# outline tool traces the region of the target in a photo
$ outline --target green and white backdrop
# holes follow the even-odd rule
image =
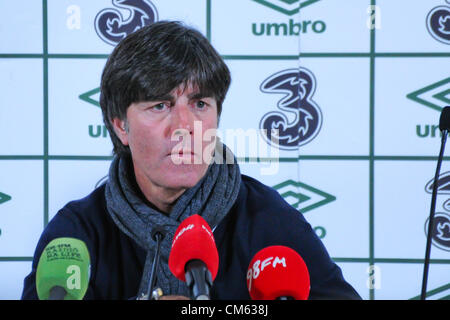
[[[417,299],[420,293],[432,185],[440,143],[438,121],[441,109],[450,102],[450,0],[68,0],[1,0],[0,41],[0,124],[3,133],[0,146],[0,299],[20,299],[24,276],[29,272],[36,243],[45,226],[65,203],[86,196],[107,173],[111,157],[112,145],[103,123],[98,102],[100,75],[108,55],[123,36],[141,25],[164,19],[181,20],[204,33],[224,58],[232,73],[232,84],[224,105],[219,130],[223,140],[235,151],[243,172],[273,187],[307,218],[348,280],[365,299]],[[428,299],[450,298],[450,156],[445,156],[440,178],[428,287]],[[278,143],[268,139],[261,130],[277,127],[281,130]]]

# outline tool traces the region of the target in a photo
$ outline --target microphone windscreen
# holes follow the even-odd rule
[[[200,260],[204,263],[211,274],[213,281],[217,274],[219,262],[218,253],[212,231],[209,225],[198,213],[187,218],[181,222],[176,231],[173,238],[171,252],[170,252],[168,264],[171,271],[180,281],[185,281],[185,265],[191,260]]]
[[[40,300],[48,300],[51,289],[56,286],[62,287],[66,292],[65,300],[81,300],[84,296],[87,290],[90,276],[90,258],[88,250],[84,242],[74,238],[56,238],[48,243],[41,255],[38,264],[36,274],[36,288],[38,296]]]
[[[305,263],[299,254],[291,248],[284,246],[271,246],[263,249],[256,253],[249,265],[247,273],[247,285],[250,295],[253,300],[274,300],[281,297],[289,297],[298,300],[305,300],[309,297],[310,285],[309,273]]]
[[[447,107],[444,107],[441,113],[439,125],[439,127],[441,131],[446,130],[450,131],[450,106],[445,106]]]

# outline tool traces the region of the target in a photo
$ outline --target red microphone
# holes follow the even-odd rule
[[[310,281],[308,269],[304,261],[298,253],[289,247],[283,246],[269,246],[256,253],[249,265],[247,273],[247,285],[250,295],[253,300],[305,300],[308,298],[310,289]]]
[[[179,280],[185,281],[190,291],[191,298],[195,300],[210,300],[209,295],[212,283],[217,274],[219,262],[218,253],[211,228],[205,220],[197,214],[195,214],[185,219],[178,227],[173,238],[171,252],[170,252],[168,264],[171,271]]]

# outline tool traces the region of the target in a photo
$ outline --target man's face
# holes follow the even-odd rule
[[[114,119],[113,124],[122,143],[130,147],[137,182],[146,195],[146,191],[151,193],[154,188],[160,188],[175,191],[193,187],[204,175],[208,167],[215,144],[215,136],[218,117],[216,99],[209,97],[203,97],[194,86],[179,86],[166,96],[158,98],[158,100],[132,103],[127,110],[127,122]]]

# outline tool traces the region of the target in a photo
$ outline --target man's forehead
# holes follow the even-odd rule
[[[172,90],[167,96],[169,97],[176,98],[185,94],[189,97],[188,98],[212,97],[209,93],[205,92],[202,92],[198,85],[189,82],[185,84],[181,84]]]
[[[200,93],[200,90],[198,85],[191,83],[193,82],[189,82],[187,83],[183,83],[179,85],[170,92],[171,95],[175,96],[179,96],[184,94],[185,93],[189,95],[190,94],[195,94]]]
[[[162,90],[158,92],[158,90],[155,92],[148,92],[140,96],[139,101],[173,101],[177,99],[183,95],[185,95],[190,99],[194,99],[211,98],[216,100],[216,96],[212,91],[207,88],[203,88],[195,83],[189,81],[180,84],[171,90],[169,91]]]

